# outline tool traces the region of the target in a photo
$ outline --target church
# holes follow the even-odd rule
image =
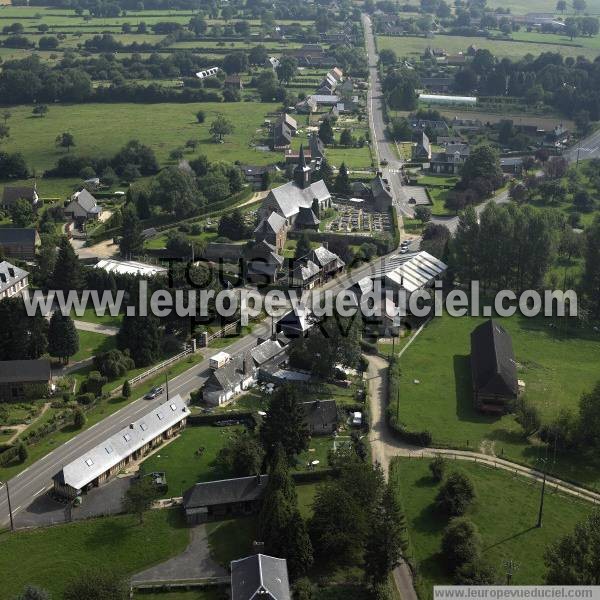
[[[286,220],[287,228],[299,230],[306,229],[318,230],[319,224],[319,211],[331,206],[331,196],[323,179],[311,184],[311,169],[306,163],[303,147],[301,145],[298,162],[293,173],[293,180],[271,190],[258,211],[259,220],[268,219],[272,213],[276,213]]]

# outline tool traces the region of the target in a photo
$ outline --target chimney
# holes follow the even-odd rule
[[[9,266],[8,271],[10,277],[14,277],[15,275],[15,273],[14,268],[10,267]]]
[[[129,424],[129,428],[133,430],[134,429],[134,425],[135,424],[131,423]]]
[[[322,244],[322,246],[326,249],[328,249],[328,241],[323,241]]]

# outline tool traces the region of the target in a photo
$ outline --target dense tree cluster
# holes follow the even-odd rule
[[[23,299],[18,297],[0,299],[0,322],[11,325],[3,328],[3,334],[0,338],[0,360],[15,360],[36,359],[40,357],[47,351],[48,339],[48,322],[43,316],[38,314],[34,317],[28,317]]]

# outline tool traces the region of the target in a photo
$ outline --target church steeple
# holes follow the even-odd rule
[[[298,163],[294,170],[293,176],[295,184],[299,187],[303,189],[307,188],[310,184],[310,167],[307,167],[304,152],[303,145],[300,146]]]

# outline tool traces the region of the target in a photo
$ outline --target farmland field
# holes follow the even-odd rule
[[[547,490],[545,501],[543,528],[535,528],[540,492],[540,483],[465,461],[448,462],[446,472],[459,471],[465,473],[474,483],[477,499],[466,515],[477,525],[483,544],[483,556],[498,572],[498,583],[504,583],[504,562],[513,559],[519,566],[512,582],[517,585],[543,584],[545,570],[543,556],[546,546],[570,532],[578,521],[583,520],[593,508],[591,504]],[[452,576],[445,571],[440,551],[442,534],[448,520],[434,508],[433,503],[439,487],[432,479],[428,466],[430,461],[421,459],[396,459],[392,466],[391,479],[399,490],[406,515],[413,556],[418,564],[423,598],[431,598],[433,585],[452,583]]]

